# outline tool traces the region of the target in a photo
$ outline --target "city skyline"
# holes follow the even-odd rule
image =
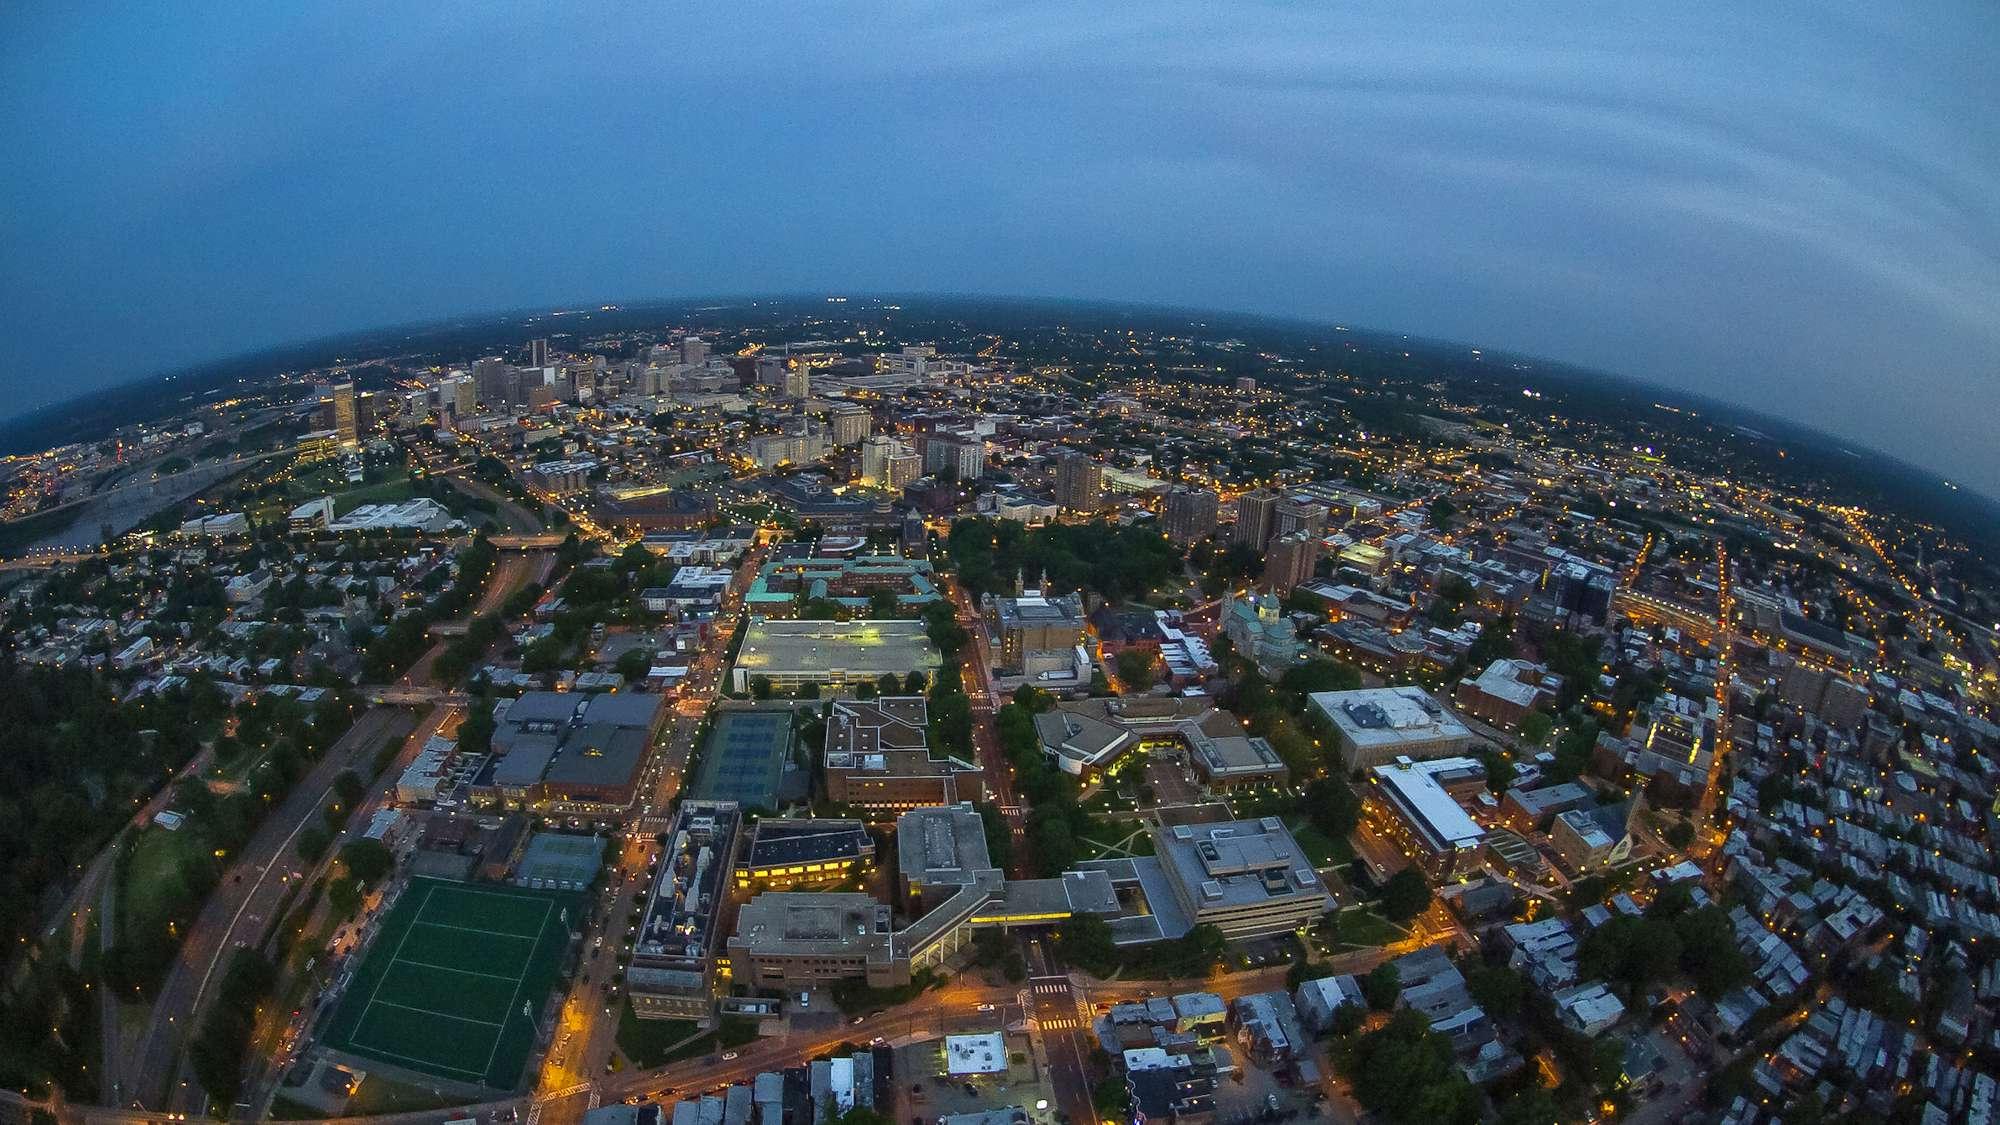
[[[1580,12],[1490,13],[1473,20],[1270,12],[1228,21],[1182,9],[1102,15],[1055,30],[1035,13],[909,8],[888,15],[744,13],[710,26],[685,13],[560,21],[517,8],[404,15],[394,37],[325,10],[158,21],[141,13],[23,14],[7,43],[0,131],[21,141],[18,173],[0,192],[12,254],[0,277],[14,325],[0,351],[20,411],[96,387],[297,339],[497,308],[724,292],[937,291],[1143,301],[1309,318],[1547,357],[1764,410],[1907,459],[1993,495],[2000,487],[1980,420],[2000,409],[1996,380],[1993,136],[1976,111],[1994,92],[1975,45],[1993,40],[1993,13],[1968,5],[1915,29],[1880,13],[1820,8],[1809,19],[1713,10],[1609,26]],[[490,61],[520,43],[575,79],[556,90],[495,80]],[[747,77],[719,61],[788,47],[811,50],[814,67]],[[304,88],[282,80],[275,57],[328,76]]]

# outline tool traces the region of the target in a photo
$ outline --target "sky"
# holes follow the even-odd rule
[[[939,292],[1112,299],[1295,316],[1518,350],[1730,400],[1812,425],[2000,496],[2000,122],[2000,4],[1609,3],[981,4],[420,3],[128,3],[15,3],[0,14],[0,415],[187,364],[321,335],[464,313],[714,294]]]

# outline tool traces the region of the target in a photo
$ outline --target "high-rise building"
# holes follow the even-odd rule
[[[938,434],[931,437],[925,445],[924,465],[927,472],[940,474],[948,472],[958,480],[976,480],[984,473],[986,449],[983,440],[976,435]]]
[[[1279,499],[1276,493],[1260,489],[1245,494],[1237,501],[1237,515],[1231,541],[1262,551],[1272,536],[1273,511]]]
[[[477,399],[476,382],[472,377],[461,372],[445,383],[450,390],[449,410],[455,421],[469,418],[477,412]]]
[[[707,342],[698,336],[690,334],[680,341],[680,362],[687,365],[696,366],[705,363],[709,353]]]
[[[785,397],[803,399],[810,396],[810,370],[805,364],[800,363],[787,369],[783,376],[782,392]]]
[[[755,364],[755,381],[757,385],[782,389],[790,365],[786,356],[765,354],[757,357]]]
[[[341,441],[350,444],[358,444],[359,432],[359,415],[354,384],[350,381],[334,385],[331,389],[331,423],[330,428],[337,432]]]
[[[1185,546],[1207,538],[1216,531],[1219,499],[1215,491],[1189,486],[1172,488],[1166,495],[1163,514],[1166,536],[1176,544]]]
[[[1275,539],[1269,544],[1263,583],[1273,591],[1282,594],[1311,579],[1320,556],[1320,543],[1318,537],[1299,530]]]
[[[515,401],[518,396],[518,381],[515,377],[516,369],[498,357],[484,357],[474,362],[471,371],[476,387],[477,398],[492,407]]]
[[[528,367],[544,367],[548,365],[550,356],[549,341],[545,338],[537,338],[528,342]]]
[[[1080,512],[1093,512],[1101,508],[1103,495],[1103,468],[1086,454],[1070,451],[1059,456],[1056,471],[1056,500],[1063,509]]]
[[[920,476],[920,461],[908,444],[900,439],[886,435],[875,435],[862,441],[861,483],[898,492]]]
[[[1316,537],[1324,534],[1329,512],[1327,506],[1307,499],[1296,497],[1286,497],[1278,501],[1273,507],[1270,533],[1273,538],[1288,536],[1298,532],[1304,532]]]
[[[836,446],[846,446],[858,444],[867,437],[872,426],[872,414],[867,407],[854,403],[835,404],[827,413],[831,439]]]

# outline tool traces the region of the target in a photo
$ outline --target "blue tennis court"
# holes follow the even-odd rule
[[[742,805],[775,810],[784,763],[792,738],[790,710],[719,710],[704,749],[692,796],[697,799],[735,801]]]

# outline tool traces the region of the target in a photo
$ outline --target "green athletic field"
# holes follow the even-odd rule
[[[323,1042],[333,1049],[436,1076],[508,1091],[515,1087],[532,1046],[539,1017],[557,979],[571,927],[580,921],[581,896],[486,884],[472,884],[413,878],[387,917],[341,999]]]

